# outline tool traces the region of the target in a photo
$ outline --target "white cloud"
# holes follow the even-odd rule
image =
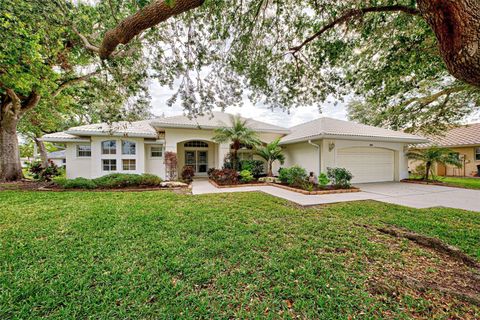
[[[242,115],[243,117],[252,118],[257,120],[266,122],[284,127],[289,127],[303,123],[312,120],[321,116],[326,116],[339,119],[346,120],[347,116],[346,108],[344,103],[335,103],[326,102],[322,107],[322,112],[319,112],[318,108],[313,106],[307,106],[289,110],[289,112],[278,109],[273,110],[267,106],[259,105],[254,105],[245,98],[243,107],[227,107],[225,111],[229,113]],[[176,91],[166,87],[161,87],[156,81],[152,81],[149,87],[152,100],[151,102],[153,114],[157,116],[169,116],[178,115],[183,113],[183,108],[177,104],[171,107],[167,106],[166,102],[172,95]]]

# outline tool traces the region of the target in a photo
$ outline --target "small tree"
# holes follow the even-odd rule
[[[232,168],[237,168],[238,164],[238,151],[242,145],[254,147],[260,145],[260,141],[257,136],[256,132],[251,129],[247,126],[247,120],[242,119],[239,115],[231,117],[231,126],[227,126],[219,128],[215,130],[215,135],[213,138],[213,140],[218,143],[232,142],[232,158],[231,156],[232,164]]]
[[[458,155],[451,150],[447,148],[443,148],[436,146],[434,146],[427,149],[421,150],[409,151],[406,155],[409,159],[416,160],[423,162],[425,166],[424,180],[428,180],[431,172],[433,176],[433,166],[437,164],[446,165],[452,165],[456,167],[462,167],[462,163],[459,158]]]
[[[171,151],[166,151],[168,152],[165,152],[164,160],[165,162],[167,179],[170,180],[175,180],[177,175],[177,157],[176,153]]]
[[[267,161],[267,165],[268,171],[266,175],[270,177],[273,176],[272,168],[275,161],[279,161],[283,166],[285,159],[285,157],[282,152],[282,148],[279,145],[280,139],[278,138],[265,146],[261,147],[256,150],[256,154],[263,158],[263,159]]]

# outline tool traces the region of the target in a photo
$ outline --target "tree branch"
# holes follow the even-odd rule
[[[419,103],[424,106],[428,105],[434,102],[440,98],[440,97],[445,96],[449,97],[451,94],[461,92],[466,90],[471,86],[465,85],[459,85],[461,86],[456,86],[444,89],[438,92],[428,96],[420,97],[413,98],[406,101],[401,105],[405,107],[413,103]]]
[[[54,98],[58,96],[63,90],[72,85],[86,80],[95,75],[99,74],[101,72],[97,70],[97,71],[91,73],[75,78],[67,80],[61,83],[55,91],[53,92],[51,97]]]
[[[22,114],[33,108],[37,105],[40,100],[41,96],[35,91],[32,91],[32,92],[24,103],[22,104],[21,111]]]
[[[205,0],[175,0],[173,5],[168,5],[166,1],[158,0],[141,9],[136,13],[126,18],[122,21],[114,28],[108,31],[105,35],[100,48],[99,49],[100,58],[105,59],[109,58],[119,44],[126,44],[143,31],[156,25],[166,20],[171,17],[201,6]]]
[[[75,26],[71,26],[73,30],[82,41],[86,49],[91,51],[95,53],[99,53],[100,49],[96,46],[91,44],[89,40],[82,34],[81,34]]]
[[[390,6],[370,7],[358,9],[352,9],[347,11],[339,17],[333,20],[311,36],[309,37],[300,44],[289,49],[290,53],[295,53],[299,51],[306,45],[322,35],[322,34],[331,29],[337,25],[342,24],[354,18],[362,16],[368,13],[377,12],[401,12],[412,15],[418,15],[421,13],[415,8],[399,5],[392,5]]]

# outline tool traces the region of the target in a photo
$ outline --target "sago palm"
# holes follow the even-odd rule
[[[438,164],[445,165],[452,165],[458,167],[462,167],[462,163],[457,155],[450,149],[434,146],[427,149],[422,150],[418,150],[407,152],[406,155],[409,159],[421,161],[425,164],[425,172],[424,179],[429,181],[429,175],[434,165]]]
[[[215,130],[215,135],[213,138],[214,142],[221,143],[231,142],[232,154],[232,166],[235,170],[237,167],[238,156],[238,151],[242,145],[248,146],[255,147],[261,143],[258,137],[256,132],[251,129],[246,125],[248,120],[242,119],[239,115],[231,117],[231,126],[227,126],[219,128]]]
[[[261,147],[256,150],[256,154],[262,158],[267,162],[268,171],[267,175],[270,177],[273,176],[272,168],[275,161],[279,161],[283,165],[285,158],[282,149],[279,144],[280,140],[279,138],[265,146]]]

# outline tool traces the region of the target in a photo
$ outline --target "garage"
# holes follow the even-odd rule
[[[395,177],[395,164],[394,151],[386,149],[369,147],[356,147],[338,150],[337,155],[337,167],[342,167],[347,169],[352,173],[354,177],[352,181],[354,183],[381,182],[388,181],[394,181]]]

